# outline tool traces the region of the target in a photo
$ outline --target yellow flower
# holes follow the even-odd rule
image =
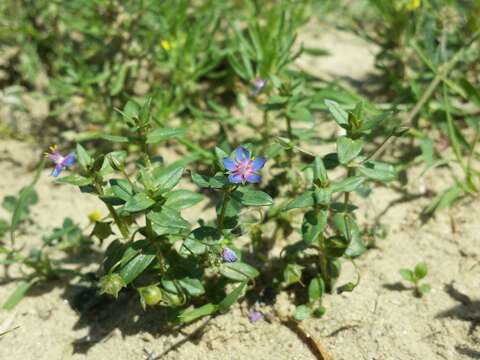
[[[172,44],[167,40],[162,40],[161,43],[162,48],[166,51],[168,51],[172,49]]]
[[[88,214],[88,217],[91,223],[95,223],[101,220],[102,219],[102,215],[100,211],[96,210]]]
[[[412,11],[420,7],[421,3],[421,0],[411,0],[405,5],[405,9],[409,11]]]

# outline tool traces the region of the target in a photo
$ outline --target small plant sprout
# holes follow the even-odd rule
[[[407,269],[401,269],[399,272],[402,278],[406,281],[414,285],[413,291],[417,297],[421,297],[427,293],[431,290],[431,286],[428,283],[420,284],[420,281],[426,277],[428,272],[427,264],[424,262],[419,262],[413,270]]]
[[[45,153],[45,156],[55,164],[54,170],[52,172],[52,177],[58,177],[63,169],[67,168],[75,164],[76,160],[75,154],[71,153],[65,156],[63,156],[57,149],[57,145],[50,146],[50,152]]]

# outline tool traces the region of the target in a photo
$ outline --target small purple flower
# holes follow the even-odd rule
[[[222,254],[222,259],[223,257],[224,262],[231,263],[235,262],[239,259],[238,258],[235,252],[231,249],[227,247],[224,247]]]
[[[267,83],[267,80],[260,77],[258,77],[253,80],[253,89],[250,93],[251,96],[257,96],[265,87]]]
[[[56,145],[50,147],[50,152],[45,154],[48,159],[55,163],[55,167],[51,175],[54,177],[58,177],[62,170],[73,165],[76,161],[75,154],[71,153],[65,156],[64,156],[58,151]]]
[[[262,169],[266,161],[265,157],[253,157],[248,150],[243,147],[238,147],[235,151],[235,160],[230,159],[228,156],[223,159],[223,163],[229,174],[228,180],[234,184],[245,184],[246,182],[253,183],[258,183],[261,181],[261,177],[257,172]]]
[[[251,323],[254,323],[262,319],[263,319],[263,314],[261,312],[253,310],[251,310],[248,316]]]

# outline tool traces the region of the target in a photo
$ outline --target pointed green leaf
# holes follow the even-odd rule
[[[201,202],[205,198],[202,194],[187,190],[176,190],[171,192],[167,195],[167,199],[165,203],[170,208],[179,210],[191,207]]]
[[[303,239],[304,242],[309,245],[315,242],[322,233],[327,225],[327,221],[328,215],[327,211],[323,210],[315,211],[317,210],[312,210],[305,213],[303,220],[301,231],[302,231]]]
[[[344,165],[349,163],[357,157],[360,153],[364,144],[363,140],[354,140],[344,136],[337,138],[337,150],[339,162]]]
[[[159,142],[171,139],[178,137],[182,135],[186,132],[186,129],[180,128],[160,128],[150,132],[147,136],[147,143],[150,144],[159,143]]]
[[[126,203],[123,208],[124,211],[131,213],[138,212],[147,209],[156,203],[155,202],[155,201],[149,197],[146,193],[139,193],[128,199]]]
[[[339,106],[339,104],[334,101],[329,100],[325,100],[325,104],[327,107],[329,111],[333,116],[335,120],[340,126],[344,127],[348,125],[348,113]]]

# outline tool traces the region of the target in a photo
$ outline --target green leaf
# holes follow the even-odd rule
[[[348,247],[345,252],[345,255],[349,257],[357,257],[363,254],[367,250],[362,240],[362,236],[354,218],[349,214],[339,213],[334,216],[334,223],[338,233],[349,242]]]
[[[181,287],[186,290],[189,295],[194,296],[199,296],[204,294],[205,293],[205,289],[203,285],[199,279],[195,278],[192,278],[186,277],[178,281]]]
[[[158,190],[162,193],[168,192],[176,186],[180,180],[183,174],[184,168],[182,167],[173,167],[175,168],[170,168],[166,171],[155,174],[155,185],[160,189]]]
[[[188,190],[176,190],[171,192],[167,195],[167,199],[165,205],[173,209],[179,210],[191,207],[201,202],[204,198],[203,194],[198,193]]]
[[[9,229],[9,224],[6,220],[2,219],[0,219],[0,239],[6,234]],[[0,254],[1,252],[1,246],[0,248]]]
[[[132,187],[128,181],[124,179],[112,179],[111,181],[110,179],[111,190],[114,195],[119,198],[125,201],[127,201],[131,198],[133,197],[133,191]]]
[[[477,88],[470,83],[465,77],[461,77],[459,82],[461,86],[465,91],[468,96],[469,100],[476,104],[478,106],[480,106],[480,93]]]
[[[424,285],[420,285],[418,288],[419,293],[423,295],[426,294],[431,291],[431,286],[428,284],[422,284]]]
[[[249,206],[269,206],[273,204],[273,200],[270,195],[264,192],[257,190],[252,190],[248,188],[240,188],[232,194],[232,197],[239,201],[242,205]]]
[[[373,180],[384,182],[388,182],[396,179],[396,173],[395,169],[392,165],[375,161],[365,161],[358,169],[359,173]]]
[[[245,287],[246,287],[247,283],[243,282],[238,286],[223,299],[218,305],[218,306],[221,311],[225,311],[229,309],[237,300],[239,298],[243,295]]]
[[[429,206],[425,209],[424,214],[431,216],[436,212],[448,207],[452,206],[460,197],[463,193],[463,189],[460,184],[455,184],[438,195],[434,198]]]
[[[159,128],[147,134],[147,141],[145,141],[149,144],[159,143],[159,142],[175,138],[182,135],[186,132],[186,129],[180,128]]]
[[[334,101],[330,100],[325,100],[325,104],[327,107],[329,111],[333,116],[335,120],[340,126],[344,127],[348,125],[348,113],[342,109],[339,105],[339,104]]]
[[[321,277],[317,277],[312,279],[309,285],[308,290],[309,302],[312,303],[320,299],[323,295],[325,291],[325,285],[323,280]]]
[[[312,210],[305,213],[303,220],[301,231],[302,231],[303,239],[304,242],[309,245],[315,242],[318,238],[323,232],[326,227],[328,215],[327,211],[323,210],[315,211],[317,210]]]
[[[86,177],[81,176],[76,174],[71,174],[66,176],[59,178],[54,181],[57,184],[66,184],[78,186],[84,186],[92,184],[92,180]]]
[[[315,203],[315,201],[314,192],[309,190],[292,200],[286,205],[285,209],[286,211],[299,208],[303,208],[312,207]]]
[[[257,277],[259,273],[255,268],[245,263],[239,262],[230,263],[223,263],[220,269],[220,273],[227,278],[237,281],[246,282]]]
[[[10,227],[10,233],[11,243],[14,244],[15,240],[15,232],[19,223],[22,218],[22,214],[24,214],[30,204],[32,204],[32,198],[36,196],[36,191],[35,193],[34,187],[38,181],[40,177],[42,171],[45,165],[45,160],[42,160],[38,166],[33,180],[30,185],[22,189],[19,194],[18,200],[15,205],[12,216]]]
[[[300,121],[307,122],[311,122],[313,121],[313,117],[311,113],[306,107],[301,106],[297,106],[292,109],[288,111],[287,112],[286,114],[290,119]]]
[[[191,310],[186,310],[179,315],[179,322],[184,323],[188,323],[205,316],[210,315],[214,313],[218,310],[218,306],[214,304],[210,303],[208,303],[198,308]]]
[[[190,228],[190,223],[181,217],[180,212],[167,206],[163,206],[159,212],[150,212],[147,216],[153,223],[153,229],[157,235],[163,235],[168,234],[172,235],[186,233]]]
[[[189,237],[183,242],[181,247],[179,251],[180,255],[185,256],[194,255],[199,256],[197,255],[202,255],[206,253],[208,249],[208,246],[203,243],[202,242]]]
[[[341,236],[332,236],[334,237],[330,237],[325,240],[325,251],[328,257],[333,258],[337,258],[342,257],[345,253],[347,249],[349,244],[347,239],[345,237]]]
[[[300,321],[304,320],[310,317],[312,313],[312,309],[309,306],[305,305],[301,305],[296,307],[293,317],[296,319],[294,320]]]
[[[199,173],[192,172],[191,175],[192,181],[198,186],[202,188],[209,188],[210,186],[209,178],[206,176],[198,174]]]
[[[102,134],[101,137],[103,139],[112,142],[125,143],[129,142],[129,138],[125,136],[119,136],[107,134]]]
[[[402,278],[406,281],[413,283],[415,282],[414,275],[414,274],[411,270],[407,269],[400,269],[399,272]]]
[[[328,183],[328,177],[327,172],[325,166],[321,157],[317,156],[316,156],[312,165],[313,169],[313,175],[315,180],[319,180],[320,184],[324,185]]]
[[[106,222],[96,221],[94,227],[92,231],[92,235],[94,235],[101,241],[107,238],[111,235],[113,234],[110,223]]]
[[[135,119],[137,119],[140,111],[140,105],[136,102],[132,100],[129,100],[125,105],[122,112],[121,113],[123,116],[125,121],[131,125],[133,126],[135,123]]]
[[[88,171],[93,163],[93,159],[91,157],[85,149],[81,144],[77,144],[76,149],[76,154],[80,165],[85,172],[89,172]]]
[[[432,139],[427,136],[423,136],[420,140],[420,147],[422,151],[422,153],[426,166],[428,167],[432,166],[432,165],[434,161],[434,144]]]
[[[126,204],[124,205],[123,210],[130,213],[138,212],[147,209],[156,203],[155,202],[155,201],[148,196],[147,194],[142,192],[135,195],[127,200]]]
[[[213,177],[209,178],[209,187],[215,189],[219,189],[226,188],[230,184],[226,176],[222,173],[218,173]]]
[[[156,254],[138,254],[124,266],[123,266],[119,272],[119,274],[126,284],[128,284],[137,278],[156,258]]]
[[[366,179],[364,177],[358,176],[352,176],[338,182],[335,182],[331,183],[330,188],[332,192],[332,193],[339,192],[352,192],[356,190]]]
[[[302,272],[304,268],[303,266],[296,264],[287,264],[283,272],[284,281],[284,285],[287,286],[300,282],[302,276]]]
[[[316,188],[314,192],[314,196],[316,204],[322,205],[327,207],[330,206],[332,198],[332,192],[330,187],[326,187],[328,188]]]
[[[364,144],[363,140],[353,140],[347,137],[343,136],[337,139],[337,150],[339,162],[344,165],[349,163],[357,157],[360,153]]]
[[[121,65],[120,69],[117,73],[110,87],[110,94],[111,96],[115,96],[119,94],[123,89],[126,78],[128,73],[129,64],[130,63],[126,62]]]
[[[14,308],[25,296],[27,292],[36,281],[37,280],[30,280],[29,282],[25,281],[20,281],[19,284],[13,293],[9,296],[5,302],[2,307],[6,310],[10,310]]]
[[[426,263],[425,262],[421,262],[416,265],[414,269],[414,274],[417,280],[418,279],[422,279],[426,276],[428,272],[428,268]]]

